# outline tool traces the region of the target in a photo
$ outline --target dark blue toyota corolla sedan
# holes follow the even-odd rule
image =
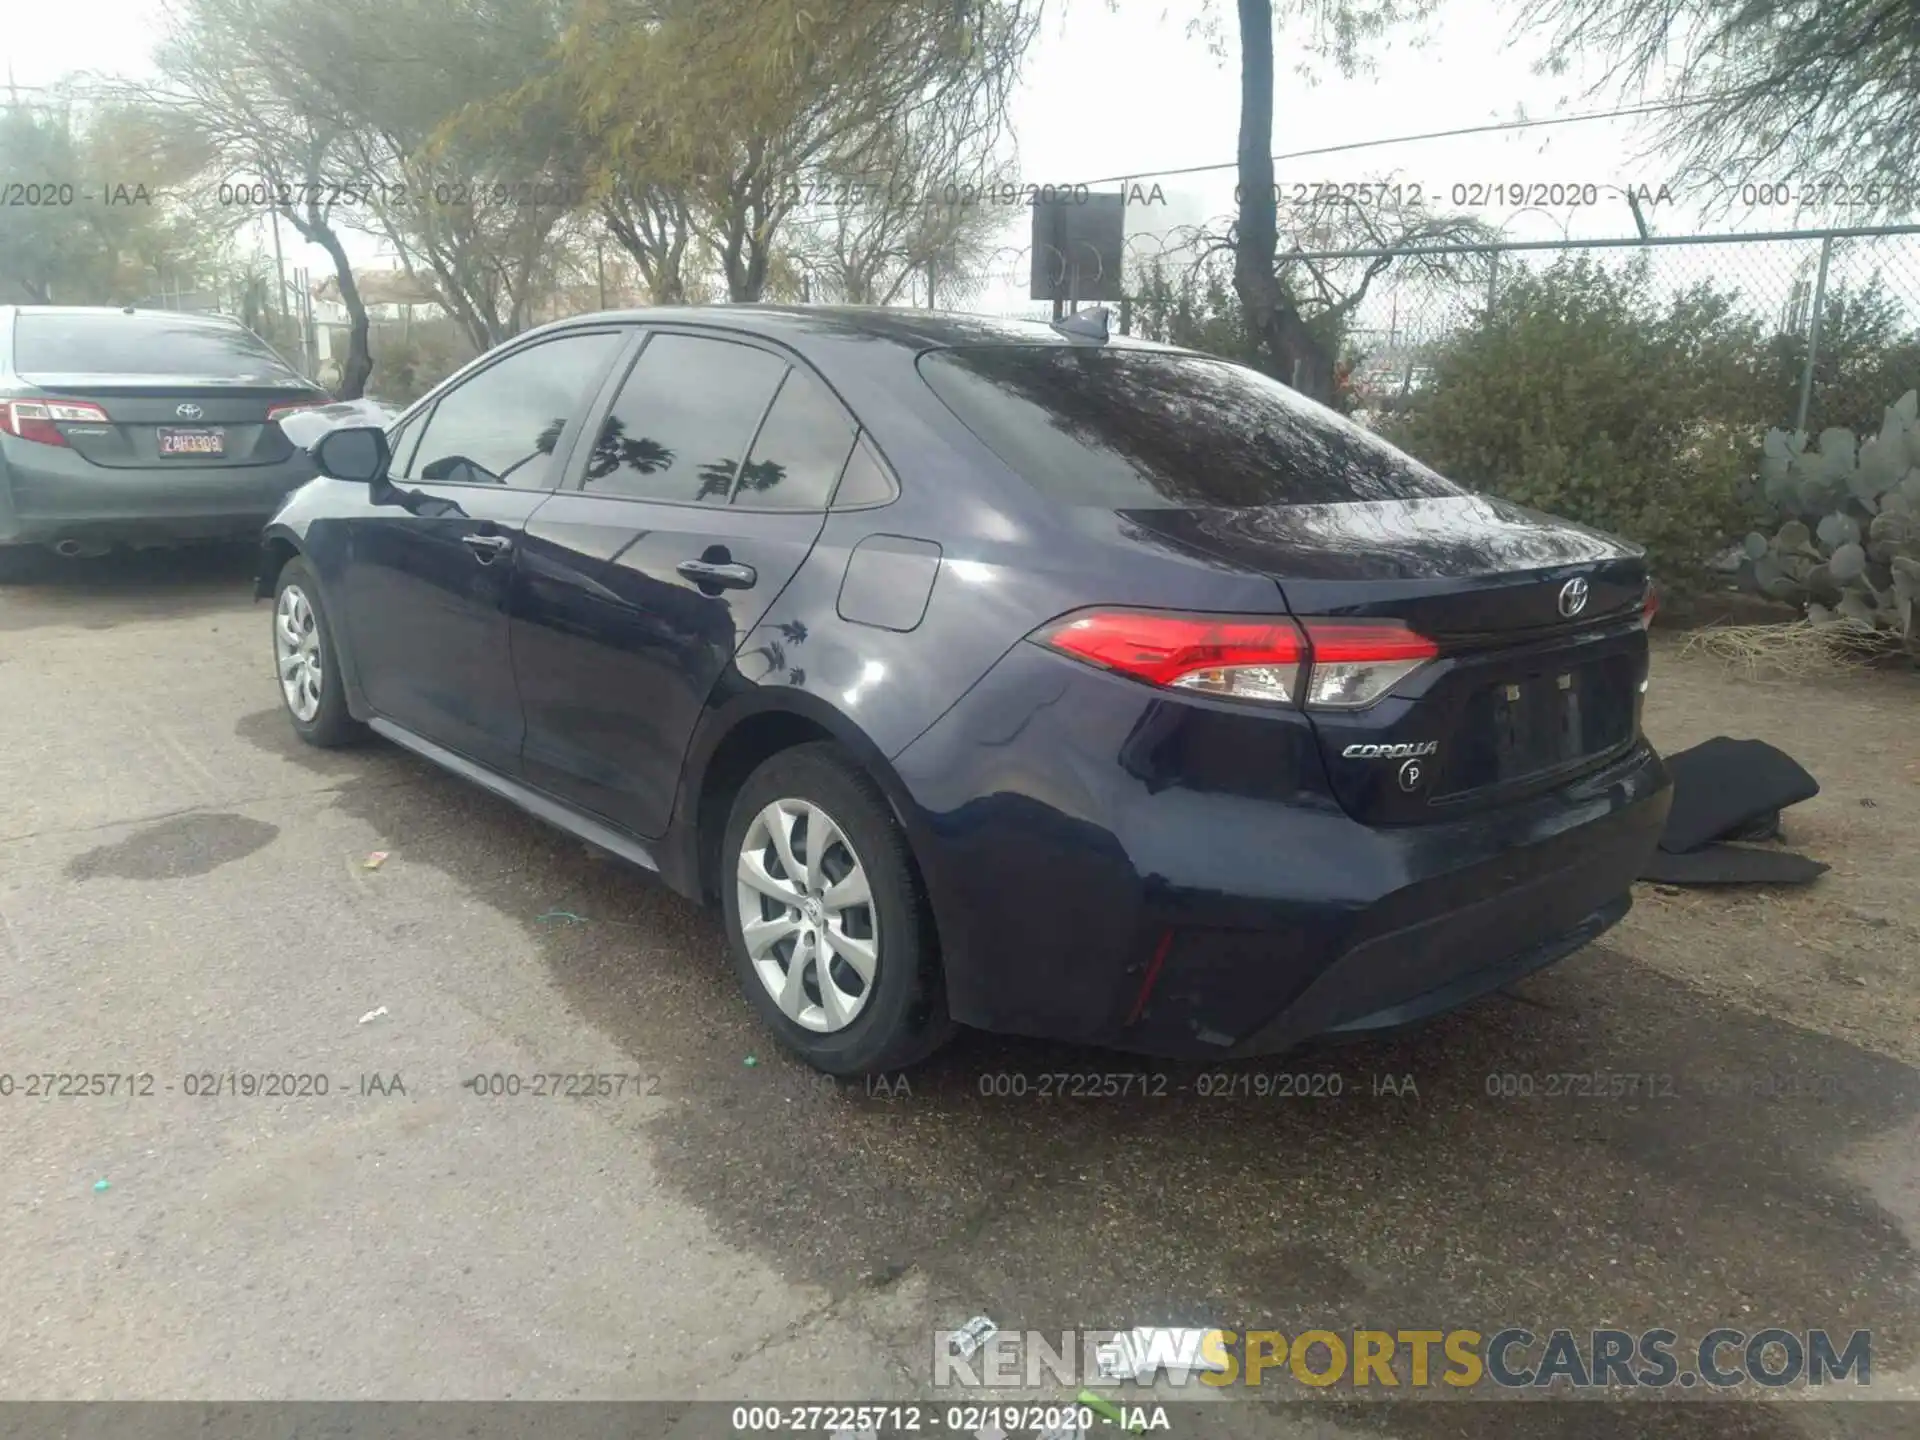
[[[822,1071],[865,1073],[919,1060],[961,1023],[1180,1058],[1272,1052],[1314,1035],[1398,1026],[1451,1007],[1567,955],[1617,921],[1666,817],[1669,782],[1639,730],[1652,596],[1641,552],[1611,537],[1464,491],[1359,427],[1245,367],[1106,334],[1097,317],[1049,327],[896,311],[744,308],[633,311],[576,318],[521,336],[457,374],[384,430],[339,429],[314,446],[321,476],[294,494],[267,530],[259,595],[273,598],[274,664],[294,727],[319,746],[371,729],[705,901],[720,902],[742,987],[785,1043]]]

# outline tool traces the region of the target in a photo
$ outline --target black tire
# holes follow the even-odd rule
[[[303,557],[295,556],[285,564],[276,579],[272,623],[278,626],[283,598],[290,587],[297,587],[311,609],[319,639],[320,689],[318,709],[310,719],[303,719],[294,711],[281,683],[278,671],[279,653],[275,648],[275,682],[290,722],[302,741],[319,748],[337,748],[355,743],[365,737],[365,728],[349,714],[336,648],[317,578]]]
[[[934,925],[906,839],[879,787],[834,744],[812,743],[775,754],[753,771],[734,798],[720,854],[719,881],[734,968],[752,1004],[783,1045],[817,1069],[839,1077],[901,1070],[924,1059],[949,1040],[956,1027],[949,1017]],[[832,818],[866,872],[871,900],[869,919],[877,929],[879,945],[872,983],[853,1022],[828,1033],[807,1028],[785,1014],[755,968],[743,930],[738,867],[749,829],[765,807],[780,799],[811,802]],[[818,996],[818,972],[811,990]]]

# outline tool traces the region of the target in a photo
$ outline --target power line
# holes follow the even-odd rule
[[[1270,157],[1273,162],[1435,139],[1641,115],[1709,103],[1725,97],[1715,95],[1686,100],[1651,102],[1644,105],[1574,115],[1510,121],[1352,142],[1277,154]],[[1088,186],[1126,182],[1138,179],[1188,175],[1238,169],[1238,160],[1168,169],[1143,170],[1078,182]]]

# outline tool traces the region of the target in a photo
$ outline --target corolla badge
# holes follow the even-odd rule
[[[1358,743],[1345,746],[1341,757],[1351,759],[1409,759],[1436,754],[1438,747],[1437,741],[1386,744],[1376,743]]]
[[[1581,577],[1575,577],[1567,582],[1560,590],[1558,598],[1558,609],[1561,616],[1571,618],[1578,615],[1586,606],[1589,594],[1589,588],[1587,580]]]
[[[201,418],[204,413],[202,407],[192,403],[181,403],[176,410],[176,415],[181,418],[193,420]]]

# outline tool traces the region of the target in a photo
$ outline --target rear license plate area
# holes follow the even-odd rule
[[[165,458],[188,457],[223,457],[225,452],[225,434],[223,429],[202,427],[198,428],[178,428],[164,427],[157,430],[158,453]]]
[[[1464,782],[1448,789],[1457,790],[1525,779],[1609,753],[1632,738],[1634,687],[1630,661],[1624,657],[1553,669],[1488,685],[1467,703],[1451,773]]]

